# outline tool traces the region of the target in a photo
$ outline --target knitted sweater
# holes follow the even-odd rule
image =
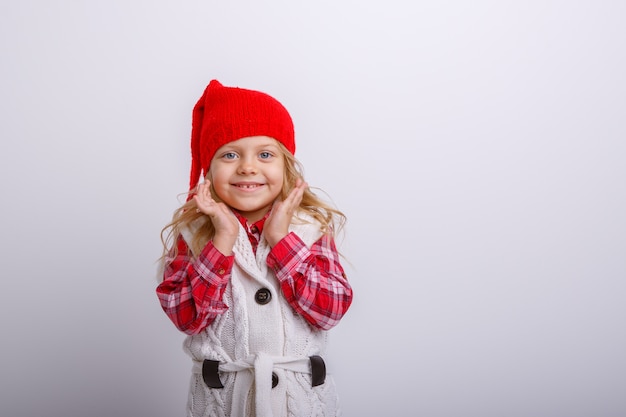
[[[267,265],[266,260],[271,248],[262,236],[255,255],[244,228],[240,225],[239,235],[233,249],[235,258],[230,281],[226,289],[223,300],[229,309],[198,335],[188,336],[184,343],[184,349],[194,361],[187,408],[188,417],[251,417],[255,416],[292,417],[308,416],[327,417],[339,415],[333,377],[327,376],[324,384],[315,387],[311,387],[311,376],[303,372],[293,371],[279,364],[287,359],[304,360],[313,355],[324,356],[327,333],[313,327],[294,311],[283,296],[277,279]],[[271,374],[253,383],[256,373],[260,374],[260,365],[234,372],[220,372],[224,389],[208,388],[202,379],[201,366],[203,359],[216,360],[223,364],[264,362],[278,378],[278,383],[273,389]],[[307,246],[311,246],[321,235],[318,223],[291,224],[290,230],[299,236]],[[262,288],[269,289],[272,299],[266,304],[259,304],[255,299],[255,294]],[[190,242],[191,230],[182,233],[186,241]]]

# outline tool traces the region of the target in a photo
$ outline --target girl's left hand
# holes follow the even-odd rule
[[[271,247],[274,246],[289,233],[288,229],[294,215],[302,200],[305,189],[308,187],[308,184],[301,179],[297,179],[295,188],[293,189],[285,200],[281,201],[276,200],[273,205],[271,212],[264,225],[264,234]]]

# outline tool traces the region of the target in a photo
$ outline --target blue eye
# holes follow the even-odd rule
[[[237,157],[236,153],[232,152],[228,152],[221,156],[225,159],[235,159]]]
[[[273,156],[270,152],[264,151],[259,154],[259,157],[262,159],[268,159],[272,157]]]

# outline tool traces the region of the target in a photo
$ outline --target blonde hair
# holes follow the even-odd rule
[[[193,230],[193,236],[191,242],[187,242],[192,256],[199,254],[204,246],[214,237],[215,229],[209,217],[196,211],[197,206],[194,199],[190,199],[175,211],[171,222],[164,227],[161,232],[161,239],[164,249],[163,257],[172,250],[175,256],[177,252],[176,240],[183,230],[187,228]],[[297,211],[309,215],[319,222],[321,233],[330,233],[334,235],[342,229],[347,217],[340,211],[316,195],[310,188],[306,188],[301,203]],[[283,186],[279,198],[283,201],[294,188],[297,180],[303,178],[303,168],[300,163],[281,143],[277,142],[283,156],[285,169],[283,176]],[[211,183],[211,193],[214,201],[220,201],[214,190]],[[195,193],[197,186],[191,191]],[[194,223],[194,228],[188,227]]]

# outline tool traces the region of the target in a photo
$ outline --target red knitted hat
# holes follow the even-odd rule
[[[286,108],[274,98],[262,92],[233,87],[226,87],[216,80],[212,80],[193,109],[192,120],[191,149],[192,161],[190,177],[190,191],[196,187],[201,177],[205,176],[208,171],[210,163],[216,152],[220,147],[228,143],[242,138],[254,136],[266,136],[279,140],[293,155],[295,151],[294,129],[292,120]]]

